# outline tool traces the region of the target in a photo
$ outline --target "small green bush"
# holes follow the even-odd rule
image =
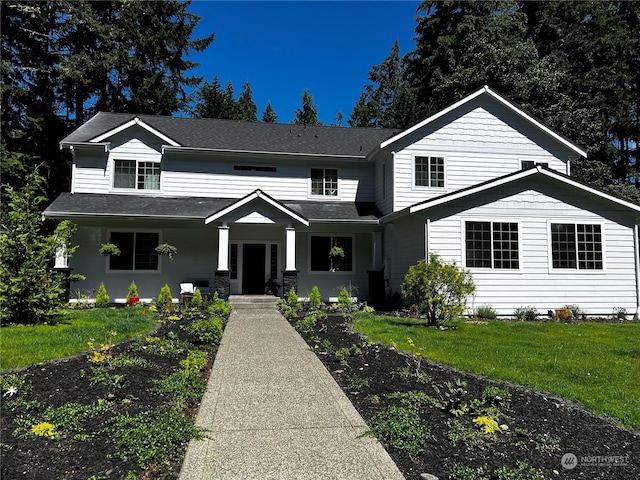
[[[103,283],[101,283],[98,289],[96,296],[95,302],[95,306],[99,308],[103,308],[109,306],[110,298]]]
[[[169,311],[172,307],[172,303],[173,299],[171,291],[169,286],[166,283],[161,289],[156,302],[159,310],[164,311]]]
[[[203,306],[203,300],[202,295],[199,289],[197,287],[194,291],[193,296],[191,300],[191,306],[199,308]]]
[[[216,345],[220,343],[223,334],[222,319],[214,316],[213,317],[195,320],[189,328],[189,331],[198,338],[201,342]]]
[[[476,311],[476,317],[482,319],[489,320],[493,320],[497,319],[497,312],[489,305],[481,305]]]
[[[535,321],[538,315],[538,312],[536,308],[528,306],[523,307],[519,307],[514,311],[514,315],[518,321]]]
[[[371,421],[371,428],[362,435],[373,436],[378,438],[380,442],[388,444],[391,448],[407,455],[416,455],[425,452],[428,442],[434,438],[429,432],[428,427],[422,423],[420,418],[416,410],[408,407],[391,406],[386,408],[374,416]]]
[[[218,298],[217,293],[214,293],[213,298],[213,302],[210,302],[207,308],[207,310],[210,315],[225,319],[230,315],[232,309],[231,304],[227,301]]]
[[[438,254],[430,253],[428,262],[422,258],[417,264],[410,267],[401,288],[403,296],[411,302],[413,309],[422,314],[427,314],[427,325],[435,325],[440,322],[462,315],[466,306],[466,297],[475,292],[475,285],[469,272],[458,267],[454,264],[446,264]]]
[[[351,305],[352,301],[351,302],[351,297],[346,287],[343,287],[339,293],[337,300],[339,306],[342,307],[347,307]]]
[[[314,285],[309,295],[309,303],[311,308],[314,309],[319,309],[321,305],[321,296],[318,287]]]
[[[128,306],[129,303],[130,298],[139,298],[139,296],[137,288],[135,281],[132,281],[129,287],[128,292],[126,298],[126,302]]]
[[[296,310],[298,310],[300,306],[299,298],[295,290],[296,289],[292,287],[289,292],[287,303],[290,307]]]

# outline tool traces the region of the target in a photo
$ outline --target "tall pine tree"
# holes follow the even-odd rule
[[[315,125],[322,125],[318,118],[318,108],[315,104],[312,96],[306,88],[301,96],[302,102],[301,108],[295,110],[295,116],[293,122],[294,124]]]

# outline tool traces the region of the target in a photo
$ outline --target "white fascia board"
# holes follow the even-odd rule
[[[174,220],[200,220],[201,217],[178,216],[172,215],[153,215],[129,213],[125,214],[101,213],[62,212],[60,211],[51,213],[47,213],[46,210],[42,213],[42,218],[56,219],[57,218],[63,219],[74,218],[114,218],[118,219],[125,218],[140,218],[151,219]]]
[[[380,144],[381,149],[386,147],[394,143],[404,137],[423,127],[454,110],[466,103],[474,99],[485,92],[486,87],[483,88],[442,110],[406,130]]]
[[[68,148],[73,151],[75,147],[102,147],[105,153],[109,153],[111,142],[93,142],[95,143],[87,142],[60,142],[60,149]]]
[[[311,218],[310,222],[316,223],[329,224],[347,224],[370,225],[377,225],[381,222],[377,219],[366,219],[362,220],[362,219],[357,220],[351,219],[331,219]]]
[[[513,175],[507,176],[469,189],[465,189],[457,193],[436,198],[432,200],[420,203],[409,207],[409,213],[414,213],[461,198],[481,192],[501,185],[506,184],[525,177],[535,174],[543,170],[540,166],[530,169],[521,171]]]
[[[356,161],[366,161],[368,157],[364,156],[328,154],[317,154],[298,152],[257,151],[249,150],[220,149],[195,147],[185,147],[165,145],[162,152],[163,154],[167,151],[180,152],[201,152],[224,153],[230,153],[260,155],[286,156],[293,157],[298,156],[302,157],[321,158],[349,159]]]
[[[148,131],[168,144],[172,146],[180,146],[180,144],[176,142],[167,136],[152,127],[141,120],[137,116],[135,118],[101,135],[90,140],[91,143],[96,143],[101,141],[125,130],[133,126],[137,125]]]
[[[560,175],[553,171],[538,166],[536,169],[545,175],[580,189],[597,196],[640,213],[640,205],[634,203],[618,197],[614,196],[585,184]]]
[[[288,216],[306,226],[309,226],[309,221],[303,217],[298,215],[272,199],[261,191],[257,190],[229,206],[206,218],[205,220],[205,224],[211,223],[256,199],[259,198]]]
[[[519,116],[535,126],[537,128],[578,154],[586,158],[588,153],[553,131],[523,111],[516,107],[504,98],[492,90],[487,86],[484,87],[450,106],[386,141],[381,144],[379,148],[384,148],[406,136],[443,116],[483,94],[487,94]]]

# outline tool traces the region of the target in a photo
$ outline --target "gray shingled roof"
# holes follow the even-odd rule
[[[45,217],[62,218],[108,216],[126,217],[188,219],[201,220],[238,201],[237,199],[226,199],[199,197],[158,197],[142,195],[125,195],[78,193],[62,193],[44,212]],[[381,216],[373,204],[367,203],[300,201],[282,201],[283,205],[312,221],[376,221]]]
[[[289,153],[327,155],[365,156],[386,140],[399,132],[391,129],[353,128],[331,126],[311,126],[212,119],[183,118],[164,116],[124,114],[100,112],[64,139],[61,144],[69,144],[87,142],[136,118],[185,147],[222,150]]]

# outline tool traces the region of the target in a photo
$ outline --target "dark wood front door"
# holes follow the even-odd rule
[[[265,266],[266,244],[243,244],[242,292],[244,294],[264,294],[266,277]]]

